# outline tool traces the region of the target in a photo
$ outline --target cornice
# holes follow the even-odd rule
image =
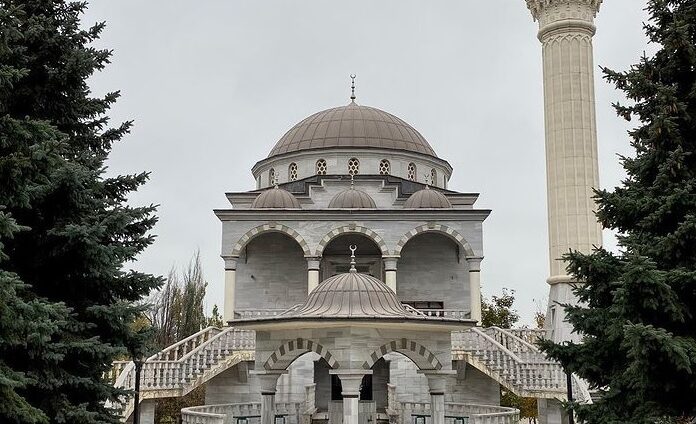
[[[371,220],[402,221],[406,220],[427,221],[448,221],[453,220],[483,222],[490,214],[492,210],[484,209],[433,209],[429,210],[405,209],[373,209],[369,210],[357,209],[314,210],[310,209],[301,210],[289,209],[264,210],[256,209],[218,209],[213,211],[221,222],[232,221],[331,221],[354,220]]]

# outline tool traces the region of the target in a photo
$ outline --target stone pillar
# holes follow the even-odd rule
[[[154,399],[145,399],[140,402],[139,409],[139,424],[154,424],[155,420],[155,416],[156,402]]]
[[[445,424],[445,390],[448,376],[455,372],[456,375],[456,371],[420,371],[418,372],[425,375],[428,381],[429,391],[431,398],[431,424]]]
[[[546,321],[549,338],[558,342],[578,339],[578,335],[571,335],[571,326],[566,323],[563,309],[558,303],[578,303],[571,290],[573,283],[565,270],[566,264],[559,259],[571,249],[587,253],[602,243],[601,228],[594,213],[593,188],[599,188],[596,130],[593,53],[592,38],[595,33],[594,19],[603,0],[526,0],[527,5],[539,26],[538,38],[542,44],[545,118],[550,276],[547,281],[551,285],[549,296],[549,310]]]
[[[538,412],[539,424],[569,424],[569,417],[561,402],[555,399],[538,399]]]
[[[368,374],[372,374],[372,371],[360,370],[353,370],[335,371],[331,370],[329,374],[337,374],[340,379],[342,387],[343,407],[343,424],[358,424],[359,418],[359,392],[361,383],[364,376]]]
[[[234,319],[235,296],[236,284],[236,269],[238,257],[236,256],[223,256],[225,267],[225,281],[223,315],[224,324],[228,326],[228,322]]]
[[[253,373],[259,378],[262,399],[261,406],[261,424],[275,424],[275,417],[276,413],[275,402],[275,397],[278,378],[287,371],[266,372],[262,371]]]
[[[396,282],[397,274],[396,275],[397,268],[398,256],[385,256],[383,258],[385,273],[385,284],[389,287],[395,294],[397,290]]]
[[[481,293],[480,270],[480,265],[483,258],[477,257],[470,257],[466,259],[468,264],[469,270],[470,308],[471,313],[470,318],[476,320],[479,325],[481,321]]]
[[[320,264],[321,258],[317,257],[306,257],[308,269],[308,278],[307,293],[309,294],[318,286],[319,282],[319,278]]]

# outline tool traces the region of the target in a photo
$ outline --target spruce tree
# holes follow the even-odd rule
[[[128,264],[154,240],[149,233],[156,221],[153,206],[135,207],[128,205],[125,198],[147,180],[147,174],[106,176],[104,166],[112,146],[130,130],[130,121],[111,128],[106,113],[119,96],[118,91],[98,98],[91,95],[86,79],[109,63],[110,51],[92,48],[91,44],[104,28],[103,22],[83,30],[80,20],[87,4],[54,0],[0,0],[0,222],[3,259],[0,263],[4,309],[0,325],[0,422],[41,422],[98,423],[119,421],[114,412],[107,409],[104,402],[123,394],[102,377],[117,356],[142,350],[145,340],[132,324],[142,311],[137,302],[162,283],[158,277],[126,269]],[[15,320],[8,319],[9,314],[17,314]]]
[[[571,371],[578,374],[600,392],[602,398],[593,405],[576,406],[580,418],[588,423],[642,423],[673,422],[696,415],[696,17],[696,0],[649,0],[647,9],[651,18],[644,26],[649,41],[657,47],[656,54],[643,58],[624,73],[604,69],[605,78],[625,93],[628,103],[614,105],[618,115],[627,120],[636,120],[636,127],[628,133],[636,155],[620,158],[628,176],[614,191],[596,191],[597,215],[602,225],[619,233],[620,254],[613,254],[601,248],[588,255],[573,252],[566,256],[569,271],[581,284],[573,289],[581,302],[580,306],[566,306],[569,321],[583,337],[580,343],[555,344],[545,341],[542,347],[550,356],[559,360]]]

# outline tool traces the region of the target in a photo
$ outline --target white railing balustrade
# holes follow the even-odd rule
[[[462,353],[472,365],[477,366],[517,394],[526,396],[547,398],[552,397],[564,398],[566,394],[566,376],[560,364],[547,358],[544,353],[540,351],[536,345],[529,341],[532,337],[536,338],[541,332],[537,330],[511,331],[493,327],[483,329],[476,327],[466,331],[452,333],[452,347],[453,353],[458,352]],[[577,400],[584,403],[592,403],[584,381],[573,375],[573,384],[577,389]]]

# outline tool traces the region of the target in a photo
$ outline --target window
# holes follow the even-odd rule
[[[315,172],[316,170],[316,175],[326,175],[327,173],[327,164],[325,159],[319,159],[316,163],[316,167]]]
[[[407,175],[407,179],[411,181],[417,181],[416,176],[417,169],[415,164],[414,163],[410,163],[408,164]]]
[[[269,171],[269,185],[273,185],[277,183],[276,178],[275,170],[272,167]]]
[[[382,175],[390,175],[390,163],[388,160],[384,159],[380,161],[379,168],[379,174]]]
[[[437,186],[437,172],[435,168],[431,169],[430,178],[430,184],[434,186]]]
[[[355,175],[359,174],[359,160],[356,158],[350,158],[348,162],[348,174],[351,175]]]
[[[289,165],[288,172],[288,180],[291,181],[296,181],[298,176],[298,168],[297,164],[293,162]]]

